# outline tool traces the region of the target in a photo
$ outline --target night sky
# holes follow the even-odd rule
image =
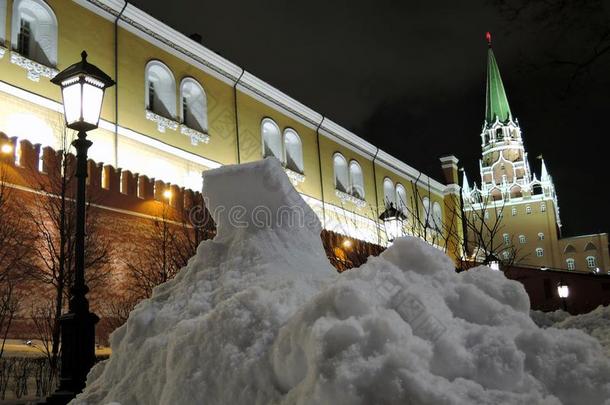
[[[607,148],[604,141],[610,134],[606,119],[610,114],[610,0],[569,0],[375,1],[331,1],[310,0],[305,2],[271,1],[235,1],[136,0],[132,3],[185,34],[200,33],[204,45],[303,103],[413,166],[441,180],[438,157],[447,153],[456,154],[471,180],[479,182],[480,134],[485,108],[486,31],[492,31],[494,52],[498,61],[513,115],[519,119],[532,169],[539,174],[539,153],[543,155],[557,187],[564,235],[610,231],[610,217],[608,213]]]

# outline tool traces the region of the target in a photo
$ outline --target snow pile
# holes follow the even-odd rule
[[[539,329],[529,317],[529,300],[521,285],[483,267],[456,275],[452,261],[443,254],[415,238],[399,238],[390,249],[360,268],[338,276],[327,262],[319,237],[320,225],[314,214],[294,190],[276,160],[218,169],[206,174],[204,192],[219,228],[217,238],[200,244],[196,255],[174,280],[156,289],[152,298],[143,302],[132,312],[127,323],[112,335],[112,358],[92,369],[85,392],[73,402],[79,404],[289,404],[494,404],[498,403],[603,404],[610,396],[610,363],[596,340],[577,330]]]
[[[580,315],[572,316],[568,313],[560,310],[546,313],[539,311],[532,311],[532,318],[539,326],[566,329],[572,328],[581,330],[598,339],[608,355],[610,357],[610,306],[600,306],[589,313]]]

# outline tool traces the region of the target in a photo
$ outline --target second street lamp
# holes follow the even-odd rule
[[[88,288],[85,282],[85,227],[86,205],[87,152],[92,142],[86,139],[87,131],[98,127],[105,89],[114,85],[114,81],[97,67],[87,62],[87,53],[83,51],[81,61],[72,65],[54,77],[51,82],[61,87],[66,127],[78,131],[78,137],[72,143],[77,153],[77,164],[75,177],[77,178],[76,213],[75,258],[74,280],[70,293],[69,312],[61,317],[61,359],[60,384],[56,392],[46,400],[48,404],[65,404],[83,390],[88,372],[95,362],[95,325],[99,318],[89,310],[89,303],[86,296]]]
[[[563,309],[567,312],[567,299],[569,295],[569,288],[567,284],[562,281],[560,281],[557,285],[557,289],[559,297],[561,298],[562,302]]]
[[[403,223],[406,217],[401,210],[396,209],[392,203],[388,204],[385,210],[378,218],[383,221],[386,231],[389,242],[393,242],[398,237],[402,236]]]

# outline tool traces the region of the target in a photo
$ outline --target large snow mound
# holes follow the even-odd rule
[[[595,404],[610,403],[610,364],[597,340],[578,330],[541,329],[529,318],[529,299],[521,285],[483,266],[458,275],[449,257],[416,238],[400,238],[387,251],[358,268],[338,276],[326,259],[319,237],[320,223],[293,188],[278,162],[270,159],[261,162],[222,168],[206,173],[203,190],[219,229],[216,239],[201,243],[196,255],[175,279],[155,289],[153,297],[137,305],[127,322],[111,336],[112,358],[93,367],[85,391],[74,400],[76,404],[299,404]],[[287,223],[278,212],[298,213]]]
[[[586,314],[576,315],[572,316],[567,312],[560,310],[552,312],[532,311],[531,315],[533,320],[540,326],[564,329],[568,329],[572,328],[581,330],[598,339],[604,348],[608,356],[610,356],[610,306],[600,306],[594,310]]]

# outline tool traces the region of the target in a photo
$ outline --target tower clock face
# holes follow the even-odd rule
[[[520,151],[517,149],[508,149],[503,151],[503,153],[504,159],[513,162],[517,161],[522,159]]]

